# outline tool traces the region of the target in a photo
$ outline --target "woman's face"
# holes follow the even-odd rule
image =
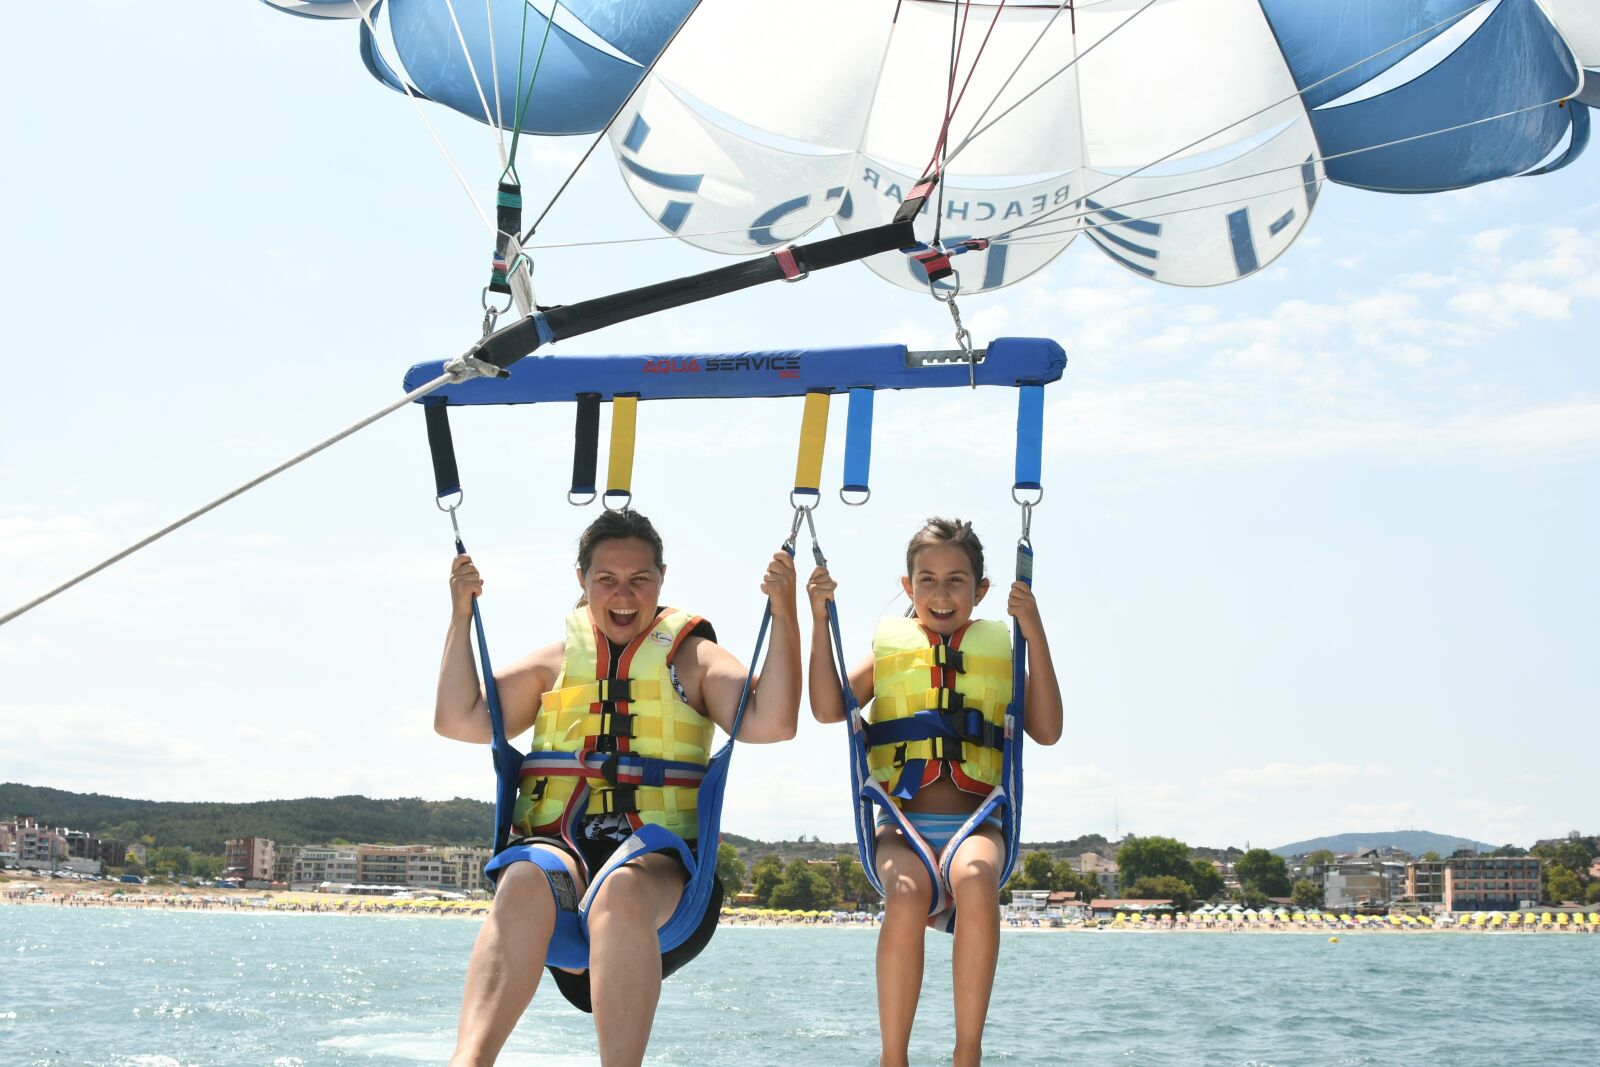
[[[976,606],[988,590],[988,580],[978,580],[974,574],[971,561],[964,550],[952,544],[934,544],[921,549],[914,555],[911,575],[902,579],[903,589],[912,601],[917,620],[925,629],[942,636],[952,635],[969,621]]]
[[[605,540],[594,547],[588,572],[579,571],[577,576],[588,602],[587,606],[593,623],[615,644],[626,644],[654,623],[657,612],[665,568],[657,568],[651,545],[637,538]]]

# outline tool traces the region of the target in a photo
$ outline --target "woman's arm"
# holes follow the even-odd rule
[[[1008,613],[1017,619],[1023,637],[1028,643],[1029,668],[1024,686],[1025,726],[1026,734],[1039,744],[1052,745],[1059,741],[1063,728],[1063,701],[1037,603],[1030,587],[1019,580],[1011,588],[1008,603]]]
[[[492,733],[486,700],[472,652],[472,600],[482,592],[483,582],[469,556],[459,555],[452,563],[451,581],[452,613],[447,633],[436,694],[434,729],[440,735],[458,740],[477,743],[490,743]],[[563,647],[560,642],[529,655],[496,676],[507,737],[513,737],[531,728],[542,693],[553,684],[552,663],[559,665]]]
[[[769,563],[760,588],[770,598],[772,610],[769,649],[762,673],[752,681],[752,690],[738,739],[757,744],[791,740],[796,734],[801,684],[799,657],[799,631],[796,608],[794,562],[787,552],[778,552]],[[712,720],[730,734],[747,674],[746,668],[727,650],[703,638],[686,641],[682,657],[692,665],[691,677],[683,679],[686,691]]]

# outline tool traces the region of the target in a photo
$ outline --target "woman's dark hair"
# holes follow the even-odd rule
[[[661,571],[664,567],[662,539],[648,518],[630,508],[616,510],[605,510],[583,531],[578,540],[577,569],[586,575],[590,567],[596,547],[605,541],[627,539],[639,539],[651,548],[656,568]],[[586,597],[579,600],[578,606],[582,607],[587,602]]]
[[[975,580],[981,581],[986,577],[983,547],[970,522],[941,517],[931,517],[911,539],[906,549],[906,572],[908,577],[914,577],[914,562],[916,554],[925,548],[941,544],[953,545],[965,552],[971,563]]]

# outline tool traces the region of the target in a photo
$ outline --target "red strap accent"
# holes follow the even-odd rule
[[[786,280],[795,281],[803,277],[804,273],[798,266],[792,248],[787,247],[776,250],[772,255],[779,265]]]
[[[924,180],[915,185],[906,198],[907,201],[931,195],[937,184],[938,178],[936,174],[934,177]]]
[[[939,250],[930,249],[922,252],[914,253],[912,257],[922,266],[930,282],[939,280],[949,276],[954,272],[951,266],[949,255]]]

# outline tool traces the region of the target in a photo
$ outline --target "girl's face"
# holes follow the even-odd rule
[[[638,538],[608,539],[595,546],[587,573],[579,571],[577,576],[588,602],[587,607],[594,624],[615,644],[626,644],[652,625],[657,614],[661,587],[664,579],[664,568],[657,568],[652,547]]]
[[[934,544],[918,550],[913,558],[912,575],[901,579],[903,588],[913,604],[916,619],[925,629],[942,636],[952,635],[969,621],[976,606],[983,598],[990,586],[987,580],[979,580],[974,573],[971,561],[964,550],[952,544]]]

